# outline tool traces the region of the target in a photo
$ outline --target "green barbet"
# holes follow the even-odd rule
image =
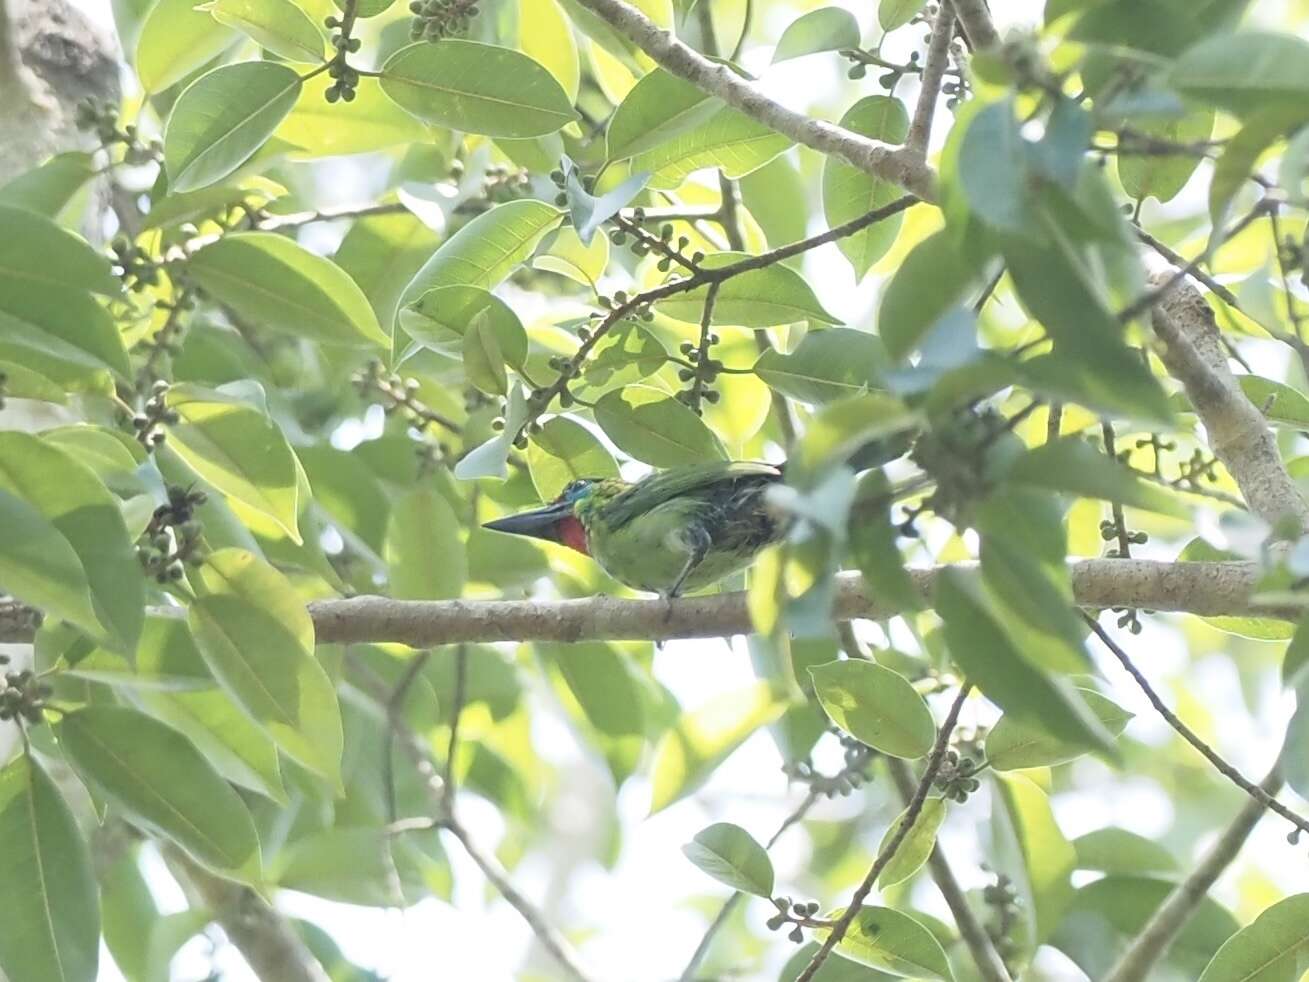
[[[768,488],[783,481],[780,469],[764,463],[718,462],[670,469],[631,483],[616,479],[584,479],[573,481],[549,506],[486,523],[487,529],[539,538],[564,544],[595,559],[610,576],[630,587],[670,598],[710,585],[748,566],[763,548],[781,539],[787,530],[787,520],[765,500]]]

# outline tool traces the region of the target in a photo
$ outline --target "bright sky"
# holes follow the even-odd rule
[[[600,803],[612,794],[604,764],[584,751],[556,715],[535,713],[538,752],[557,764],[565,785],[550,815],[549,854],[533,853],[513,870],[514,881],[562,927],[578,929],[581,957],[597,979],[656,982],[676,977],[705,928],[703,897],[720,903],[724,892],[684,859],[679,847],[710,822],[730,819],[764,841],[803,797],[803,788],[787,789],[778,753],[767,734],[756,735],[719,769],[704,791],[645,821],[650,789],[644,780],[630,779],[617,806],[627,834],[616,866],[608,871],[591,859],[572,866],[606,836]],[[285,895],[279,903],[289,912],[310,918],[329,931],[351,959],[397,982],[429,982],[434,978],[510,982],[522,970],[532,937],[512,908],[487,892],[485,881],[455,846],[451,848],[457,886],[454,905],[431,900],[406,911],[380,911]],[[1169,827],[1172,806],[1152,784],[1113,774],[1096,762],[1084,762],[1087,791],[1057,796],[1054,807],[1068,837],[1112,823],[1152,836]],[[1194,697],[1216,712],[1232,707],[1217,735],[1221,749],[1237,767],[1259,774],[1274,754],[1282,720],[1263,718],[1248,726],[1235,671],[1225,658],[1210,658],[1188,669]],[[710,641],[668,644],[656,657],[656,674],[688,708],[749,684],[755,678],[743,646]],[[835,59],[805,58],[769,67],[770,49],[746,50],[744,62],[772,97],[796,106],[844,81]],[[856,325],[864,323],[876,297],[877,283],[854,286],[849,268],[832,246],[811,255],[805,270],[827,307]],[[990,813],[986,794],[952,812],[942,838],[965,888],[983,885],[971,830]],[[1163,617],[1150,618],[1137,646],[1150,652],[1149,673],[1163,681],[1186,664],[1180,635]],[[1115,698],[1137,713],[1128,735],[1153,743],[1167,739],[1165,726],[1110,663],[1104,675],[1116,684]],[[1247,852],[1262,859],[1269,877],[1281,881],[1288,849],[1280,824],[1264,822]],[[793,830],[774,850],[780,893],[791,888],[807,859],[804,834]],[[503,827],[494,809],[473,798],[464,803],[464,821],[485,849],[495,848]],[[1000,26],[1037,21],[1043,5],[1032,0],[992,0]],[[199,979],[209,966],[208,946],[197,940],[174,965],[176,979]],[[811,814],[819,820],[844,818],[860,805],[857,797],[822,804]],[[859,18],[869,36],[876,4],[863,0],[837,0]],[[1046,978],[1073,981],[1082,975],[1056,956],[1046,962]],[[74,0],[96,19],[112,27],[109,0]],[[772,906],[752,900],[745,914],[761,931]],[[776,968],[793,950],[779,935],[769,935]],[[253,978],[230,958],[224,965],[226,982],[244,982]],[[527,963],[542,978],[553,978],[550,962],[538,953]],[[183,900],[160,867],[156,881],[180,909]],[[921,894],[924,908],[944,915],[930,886]],[[1257,5],[1267,17],[1281,14],[1281,1]],[[775,37],[785,24],[765,24],[758,34]],[[121,979],[106,956],[105,982]],[[566,878],[572,886],[565,905],[560,900]],[[1231,885],[1225,881],[1219,892],[1232,901]]]

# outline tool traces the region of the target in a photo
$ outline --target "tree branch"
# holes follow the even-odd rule
[[[985,930],[968,904],[965,894],[955,877],[938,841],[929,857],[929,871],[953,915],[962,939],[969,950],[983,982],[1012,982],[1009,972]],[[915,789],[915,782],[909,763],[895,758],[887,758],[888,769],[902,799],[907,803],[912,799]]]
[[[576,0],[640,48],[666,71],[688,81],[705,93],[717,97],[757,121],[795,141],[823,153],[838,156],[860,170],[897,185],[928,201],[935,199],[935,173],[919,159],[905,151],[862,136],[834,124],[811,118],[770,100],[726,66],[706,58],[651,21],[642,12],[622,0]]]
[[[1000,37],[995,27],[985,0],[953,0],[956,16],[973,50],[986,49],[1000,44]]]
[[[921,79],[921,85],[905,144],[906,149],[925,161],[940,90],[949,60],[950,45],[954,37],[955,25],[954,9],[950,0],[940,0],[937,16],[934,22]]]
[[[893,858],[916,823],[940,767],[963,705],[972,687],[966,681],[961,687],[940,728],[926,767],[915,791],[892,837],[880,851],[865,877],[853,894],[848,905],[806,967],[796,978],[795,982],[810,982],[835,947],[839,944],[858,915],[864,900],[871,891],[882,871]]]
[[[1153,275],[1152,285],[1172,282],[1153,307],[1153,323],[1156,335],[1165,343],[1161,355],[1170,373],[1181,382],[1207,433],[1209,446],[1235,479],[1252,511],[1272,526],[1289,518],[1301,529],[1309,527],[1309,506],[1286,470],[1267,419],[1242,391],[1228,366],[1212,310],[1195,285],[1178,279],[1170,270]]]
[[[417,648],[466,642],[622,640],[657,640],[727,636],[752,632],[744,591],[663,601],[602,596],[567,600],[403,601],[377,596],[314,601],[307,605],[319,643],[401,643]],[[1260,603],[1252,597],[1260,572],[1255,564],[1239,562],[1167,562],[1139,559],[1092,559],[1069,563],[1076,604],[1087,609],[1124,607],[1207,616],[1257,616],[1292,621],[1300,619],[1298,610]],[[869,594],[857,573],[838,574],[834,613],[837,620],[884,619],[899,612],[893,604]],[[0,604],[0,643],[32,642],[34,610],[21,604]],[[928,598],[939,567],[908,571],[917,588]],[[183,607],[152,607],[150,615],[184,618]]]
[[[1224,777],[1265,808],[1272,811],[1289,822],[1300,832],[1309,832],[1309,822],[1282,804],[1260,787],[1247,779],[1173,713],[1124,650],[1093,617],[1083,614],[1084,619],[1092,631],[1111,652],[1142,690],[1153,707],[1172,729],[1197,751]]]
[[[402,820],[392,823],[392,832],[440,828],[454,836],[498,893],[517,911],[539,942],[558,963],[565,978],[578,982],[589,982],[571,945],[553,926],[542,911],[514,885],[509,874],[491,854],[483,851],[456,817],[453,808],[455,796],[453,757],[458,747],[459,724],[466,694],[466,652],[462,649],[456,653],[456,689],[454,703],[451,708],[451,730],[447,747],[446,775],[444,780],[437,772],[430,758],[428,745],[407,724],[399,713],[390,714],[389,723],[422,778],[432,812],[431,816],[420,821]],[[366,674],[361,681],[364,689],[385,706],[392,694],[379,679]]]
[[[1104,979],[1104,982],[1146,982],[1153,966],[1165,953],[1219,877],[1235,859],[1266,810],[1258,799],[1250,799],[1189,875],[1167,896]],[[1282,785],[1279,762],[1259,786],[1263,792],[1274,796]]]
[[[194,905],[208,909],[258,978],[267,982],[329,982],[328,975],[286,919],[251,889],[213,875],[175,848],[165,846],[162,851],[169,867]]]

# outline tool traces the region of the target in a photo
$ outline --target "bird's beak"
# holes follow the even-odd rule
[[[494,531],[527,536],[558,542],[557,526],[560,521],[572,515],[572,505],[567,502],[558,502],[539,509],[505,517],[484,524],[483,528]]]

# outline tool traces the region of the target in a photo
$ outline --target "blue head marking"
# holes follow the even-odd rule
[[[572,504],[586,497],[592,490],[597,479],[585,478],[572,481],[562,491],[557,501]]]

